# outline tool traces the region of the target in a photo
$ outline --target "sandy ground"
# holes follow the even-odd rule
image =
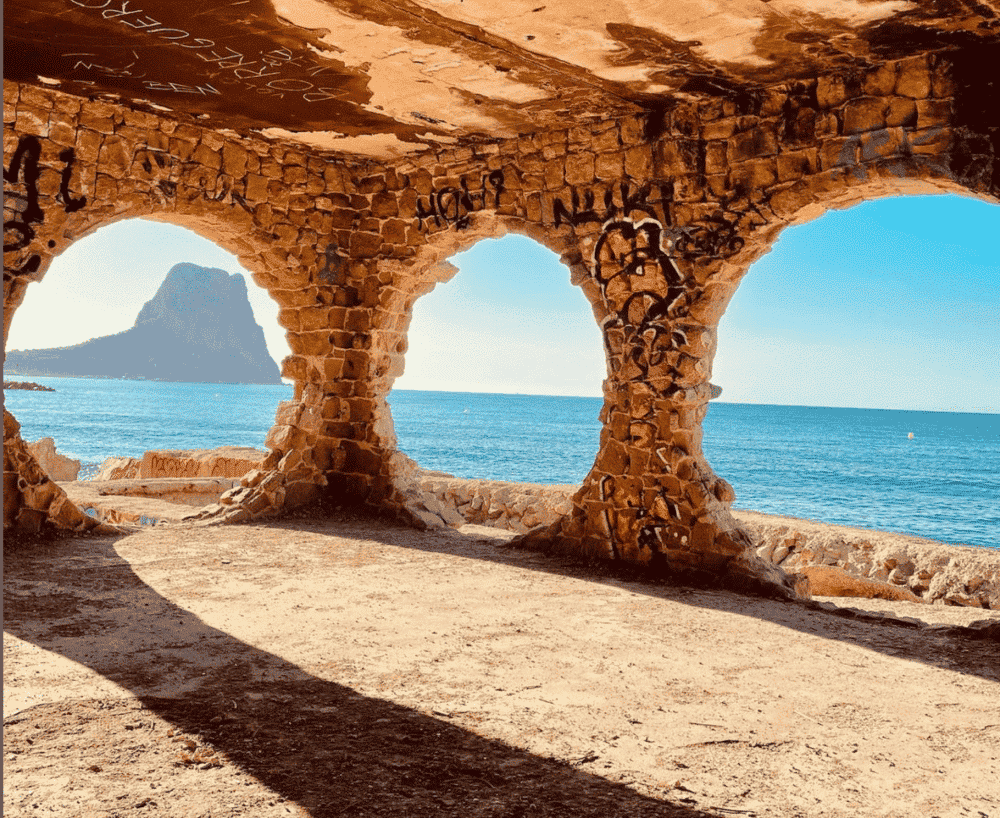
[[[22,549],[7,543],[4,556],[4,815],[77,818],[279,816],[734,816],[875,816],[1000,818],[1000,661],[997,644],[919,628],[847,619],[795,604],[625,579],[505,545],[512,534],[482,527],[422,533],[363,518],[326,520],[305,517],[268,525],[233,527],[157,526],[126,537],[72,538]],[[838,598],[837,604],[963,625],[1000,612]]]

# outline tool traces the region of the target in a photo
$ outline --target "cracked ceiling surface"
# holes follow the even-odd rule
[[[182,117],[238,133],[259,132],[349,154],[389,158],[443,144],[518,135],[648,109],[662,109],[681,98],[744,94],[760,87],[932,49],[961,48],[1000,38],[1000,0],[658,0],[633,4],[618,0],[261,0],[8,0],[4,9],[4,78]]]

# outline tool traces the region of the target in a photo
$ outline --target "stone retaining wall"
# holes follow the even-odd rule
[[[537,527],[551,525],[572,512],[572,497],[580,487],[523,483],[514,483],[490,480],[472,480],[456,478],[442,473],[425,472],[419,477],[419,482],[426,495],[422,503],[425,510],[440,517],[448,524],[453,526],[470,523],[525,533]]]
[[[1000,609],[1000,550],[949,545],[905,535],[873,531],[744,511],[733,511],[734,516],[751,532],[758,556],[794,575],[812,566],[835,567],[850,576],[874,581],[870,583],[845,583],[852,592],[830,595],[891,597],[878,586],[887,585],[912,593],[917,601],[995,609]],[[580,487],[463,479],[438,472],[420,472],[417,480],[426,494],[423,504],[426,522],[432,525],[473,523],[511,530],[523,534],[535,528],[555,524],[572,511],[573,497]]]
[[[871,531],[798,519],[772,516],[754,512],[736,511],[735,515],[754,536],[759,556],[789,572],[797,572],[808,566],[836,566],[853,576],[870,579],[908,590],[926,602],[1000,609],[1000,550],[944,544],[907,535]]]

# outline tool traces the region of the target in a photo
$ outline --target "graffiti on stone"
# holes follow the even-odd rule
[[[688,305],[689,297],[685,279],[664,246],[664,229],[658,221],[649,218],[636,221],[629,219],[613,220],[606,223],[594,249],[594,278],[611,313],[603,324],[605,343],[609,355],[620,360],[622,377],[631,380],[671,377],[678,375],[674,363],[679,346],[686,342],[685,332],[675,325]]]
[[[221,189],[215,196],[209,197],[212,201],[221,202],[226,202],[227,196],[232,204],[238,205],[248,214],[253,215],[255,212],[244,196],[234,189],[232,180],[227,177],[223,177],[220,187]]]
[[[588,188],[582,194],[575,188],[571,190],[569,203],[558,197],[553,200],[552,222],[556,228],[566,224],[576,227],[587,223],[606,224],[614,220],[647,218],[659,223],[665,245],[672,257],[693,260],[700,258],[718,259],[727,258],[739,252],[746,242],[738,233],[740,221],[748,212],[732,210],[729,201],[723,200],[715,213],[684,225],[673,224],[668,203],[673,199],[673,187],[671,182],[658,183],[656,188],[649,182],[634,189],[628,182],[620,184],[618,191],[620,204],[616,203],[615,190],[612,186],[601,191]]]
[[[29,247],[36,237],[35,225],[42,223],[45,217],[39,198],[38,182],[42,169],[40,162],[42,146],[38,137],[29,135],[20,139],[8,166],[4,168],[4,276],[32,275],[40,268],[42,259],[38,253],[31,253],[8,265],[7,253],[19,253]],[[70,190],[72,172],[75,161],[75,152],[73,148],[66,148],[57,155],[62,165],[60,173],[60,188],[55,198],[67,213],[72,213],[84,207],[87,202],[87,196],[74,196]],[[54,246],[54,242],[49,241],[49,247]]]
[[[680,270],[668,248],[668,236],[676,235],[655,218],[619,218],[606,221],[595,245],[592,272],[610,313],[602,324],[606,350],[621,382],[643,386],[641,402],[672,396],[680,391],[678,366],[687,337],[683,322],[691,302],[691,283]],[[601,501],[613,559],[621,556],[627,544],[650,553],[650,560],[664,562],[664,545],[678,529],[680,514],[676,502],[661,493],[650,509],[636,507],[632,500],[643,492],[640,486],[620,491],[618,483],[630,479],[608,475],[600,480],[597,493]],[[616,436],[626,450],[648,451],[656,446],[660,428],[641,411]],[[670,460],[661,458],[664,471],[670,471]]]
[[[588,223],[604,224],[612,219],[627,217],[632,218],[637,214],[662,221],[665,217],[662,206],[658,212],[652,199],[653,187],[649,182],[635,189],[627,182],[619,184],[618,191],[620,195],[621,205],[615,203],[615,188],[607,187],[600,196],[602,207],[597,208],[598,192],[590,188],[583,192],[582,200],[579,192],[574,187],[571,191],[569,205],[557,196],[553,201],[552,223],[557,227],[565,223],[575,227]],[[657,186],[661,202],[669,201],[672,196],[671,184],[664,183]]]
[[[82,13],[91,14],[127,27],[165,45],[187,49],[205,63],[208,75],[222,84],[240,85],[256,93],[282,99],[289,94],[311,103],[346,98],[350,93],[337,85],[338,78],[313,79],[318,75],[334,71],[330,66],[317,63],[305,52],[296,52],[284,47],[248,54],[210,39],[196,36],[197,32],[154,18],[141,7],[131,5],[131,0],[67,0]],[[134,61],[117,65],[114,51],[102,56],[96,52],[66,52],[64,58],[86,58],[75,60],[72,70],[125,78],[140,79],[147,76],[146,72],[137,73],[140,56],[133,50]],[[181,83],[162,77],[156,80],[147,78],[142,84],[147,90],[182,94],[221,95],[220,91],[208,83]],[[82,84],[94,84],[87,80],[74,80]]]
[[[721,208],[716,213],[701,220],[697,223],[673,228],[672,233],[672,254],[690,261],[701,258],[722,259],[733,256],[744,247],[745,241],[738,233],[738,221],[734,218],[728,218]]]
[[[496,207],[500,205],[501,195],[506,190],[504,173],[498,169],[482,176],[480,190],[471,190],[466,179],[462,178],[459,187],[447,186],[434,191],[427,197],[426,202],[418,197],[416,204],[416,213],[420,226],[424,227],[425,220],[433,219],[435,226],[452,226],[459,230],[467,229],[471,223],[470,216],[475,212],[480,211],[490,206]],[[487,204],[491,198],[491,205]]]

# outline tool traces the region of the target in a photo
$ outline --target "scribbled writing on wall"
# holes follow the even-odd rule
[[[684,324],[692,299],[693,284],[678,268],[667,247],[668,230],[654,218],[622,218],[606,221],[594,249],[592,272],[610,313],[602,323],[606,351],[618,379],[636,395],[645,395],[646,407],[631,406],[626,424],[611,424],[613,436],[628,450],[665,452],[665,447],[656,447],[661,433],[652,416],[652,400],[676,395],[681,389],[679,364],[688,338]],[[636,507],[632,500],[643,495],[643,487],[624,484],[637,478],[607,475],[598,483],[598,495],[603,505],[612,558],[618,558],[628,546],[650,552],[652,560],[664,560],[664,548],[673,536],[681,536],[679,504],[662,494],[650,509]],[[670,455],[666,453],[651,465],[670,471]]]
[[[337,306],[352,307],[360,305],[362,301],[362,295],[358,288],[350,284],[344,255],[337,244],[331,242],[326,246],[320,259],[316,274],[317,278],[325,283],[335,285],[338,289],[335,297]]]
[[[673,194],[673,184],[668,181],[655,184],[647,183],[635,188],[626,182],[603,190],[587,189],[582,194],[573,188],[568,202],[558,197],[553,200],[551,220],[555,227],[568,224],[574,227],[589,223],[604,224],[617,219],[649,218],[661,224],[661,236],[672,257],[693,260],[700,258],[728,258],[741,250],[745,243],[739,232],[741,221],[750,211],[735,210],[729,200],[723,200],[715,212],[684,225],[672,223],[670,204]],[[767,220],[762,218],[760,222],[754,222],[750,228]],[[756,210],[755,206],[748,204],[747,208]]]
[[[672,380],[677,373],[674,363],[677,348],[686,342],[686,335],[675,324],[688,307],[690,298],[685,279],[664,246],[664,231],[662,225],[654,219],[608,221],[594,248],[594,277],[611,312],[603,324],[608,355],[621,360],[619,371],[624,379],[662,382],[664,378]]]
[[[598,192],[593,189],[584,190],[582,198],[576,188],[572,189],[569,204],[557,197],[553,202],[552,221],[557,228],[564,223],[576,226],[588,223],[603,224],[611,219],[625,217],[632,218],[638,214],[669,224],[669,212],[665,212],[662,204],[657,208],[658,202],[653,201],[654,188],[649,182],[634,189],[627,181],[617,186],[621,204],[616,204],[614,187],[608,186],[600,196],[601,205],[598,205]],[[668,202],[672,197],[672,184],[660,183],[655,190],[660,194],[659,202]]]
[[[39,198],[38,182],[41,171],[41,142],[37,136],[24,136],[19,141],[8,166],[4,170],[4,277],[34,274],[40,267],[42,258],[38,253],[16,256],[13,263],[7,264],[7,253],[19,254],[31,245],[36,236],[35,225],[42,223],[45,217]],[[55,198],[68,214],[84,208],[87,202],[87,196],[75,196],[70,192],[72,171],[75,160],[74,148],[66,148],[59,153],[58,157],[62,166],[60,174],[60,188]]]
[[[466,229],[470,223],[470,214],[487,208],[487,202],[492,199],[492,207],[500,206],[501,194],[506,191],[503,171],[495,170],[488,174],[483,174],[479,190],[470,190],[467,180],[462,178],[459,188],[448,186],[434,191],[427,197],[426,202],[418,198],[416,205],[416,214],[422,228],[426,220],[433,220],[435,226],[448,225],[460,230]]]
[[[237,84],[256,93],[282,99],[289,94],[308,102],[318,102],[349,97],[349,92],[340,85],[331,67],[317,62],[305,52],[296,53],[286,46],[250,54],[212,39],[197,36],[184,25],[158,19],[140,7],[132,7],[131,0],[69,0],[70,4],[86,13],[93,14],[127,27],[152,39],[174,47],[186,49],[203,61],[210,77],[220,77],[218,84]],[[102,56],[98,51],[66,52],[63,57],[73,59],[73,70],[141,80],[147,90],[186,94],[217,95],[222,93],[210,83],[179,83],[167,77],[149,77],[137,52],[131,51],[132,58]],[[85,84],[93,84],[86,80],[76,80]]]

